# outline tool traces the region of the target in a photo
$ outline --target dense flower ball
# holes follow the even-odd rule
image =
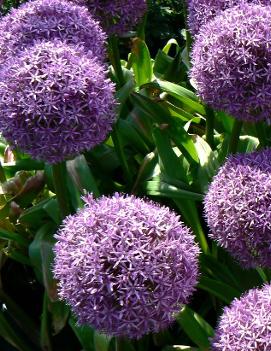
[[[147,9],[146,0],[136,0],[132,1],[122,0],[71,0],[73,2],[86,5],[91,13],[94,14],[108,34],[122,34],[128,31],[133,29],[143,16]]]
[[[86,324],[94,326],[98,330],[110,335],[138,338],[150,332],[156,332],[168,326],[174,318],[173,314],[179,311],[181,305],[187,302],[189,297],[194,290],[198,274],[198,266],[197,262],[199,251],[188,228],[180,221],[179,217],[168,209],[152,202],[134,197],[116,194],[112,197],[102,197],[95,201],[90,194],[84,198],[85,207],[76,214],[66,218],[62,227],[56,236],[54,274],[59,281],[59,296],[67,302],[77,316],[80,324]]]
[[[245,267],[251,267],[262,266],[271,267],[271,149],[267,149],[262,151],[245,154],[241,154],[230,156],[224,165],[219,169],[218,173],[214,178],[205,197],[205,211],[208,223],[211,230],[210,236],[233,255]]]
[[[271,285],[266,285],[259,289],[251,289],[239,299],[235,299],[229,307],[226,307],[217,327],[215,335],[212,341],[212,351],[269,351],[271,343]]]
[[[241,120],[256,121],[270,119],[271,107],[270,101],[271,89],[271,51],[270,38],[271,16],[271,6],[252,5],[242,4],[244,5],[227,10],[203,27],[196,39],[192,53],[192,64],[191,77],[195,83],[200,97],[213,108],[223,110]]]
[[[192,34],[195,35],[198,33],[201,27],[206,24],[216,16],[221,14],[221,12],[225,10],[241,4],[245,2],[254,4],[258,4],[269,5],[271,4],[270,0],[187,0],[188,4],[188,20],[189,28]]]
[[[12,9],[10,13],[1,19],[0,24],[0,63],[4,63],[7,58],[18,54],[22,50],[35,42],[37,40],[47,40],[58,39],[67,43],[85,46],[86,52],[91,51],[96,57],[102,61],[105,57],[105,44],[106,36],[98,24],[91,16],[86,7],[75,5],[70,2],[62,0],[39,0],[35,1],[31,1],[22,5],[17,9]]]
[[[44,160],[52,164],[63,160],[69,156],[75,155],[104,141],[114,122],[115,114],[114,86],[106,77],[106,70],[95,59],[84,55],[84,48],[68,46],[58,41],[52,42],[41,42],[28,49],[13,61],[9,61],[1,72],[0,79],[0,130],[5,138],[14,146],[29,154],[34,158]]]

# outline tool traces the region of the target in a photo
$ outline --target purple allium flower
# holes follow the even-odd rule
[[[179,217],[168,209],[152,202],[134,197],[116,194],[112,197],[102,197],[96,200],[90,195],[84,197],[85,207],[76,214],[66,218],[62,227],[56,236],[54,272],[55,278],[59,280],[59,296],[69,304],[76,315],[80,324],[92,325],[98,330],[110,335],[138,338],[150,332],[157,332],[166,327],[173,321],[174,313],[178,312],[182,304],[187,303],[188,299],[195,289],[198,273],[198,258],[199,250],[188,228],[180,221]]]
[[[17,9],[13,9],[10,13],[1,19],[0,24],[0,63],[2,63],[9,57],[16,55],[22,50],[35,42],[37,40],[48,40],[57,39],[64,41],[68,44],[84,45],[87,53],[89,51],[101,61],[105,59],[105,44],[106,36],[98,24],[91,16],[86,7],[75,5],[70,2],[62,0],[38,0],[36,1],[31,1],[22,5]]]
[[[205,198],[205,212],[208,224],[211,230],[210,237],[214,239],[223,247],[233,255],[245,268],[260,266],[271,267],[271,149],[266,149],[261,151],[247,154],[241,154],[230,156],[223,166],[219,170],[217,174],[210,185],[208,192]]]
[[[192,34],[195,35],[197,34],[202,26],[205,25],[216,16],[221,14],[225,10],[241,4],[245,2],[248,3],[257,4],[270,5],[270,0],[187,0],[188,4],[188,22],[189,28]]]
[[[36,158],[52,163],[56,163],[90,148],[104,141],[115,119],[114,85],[106,77],[105,68],[92,57],[84,55],[84,48],[67,45],[58,41],[52,42],[41,42],[25,50],[22,55],[11,61],[8,61],[1,73],[0,82],[0,106],[1,116],[0,130],[4,137],[16,147]]]
[[[202,28],[196,39],[192,53],[192,64],[191,77],[195,83],[200,97],[214,109],[223,110],[241,120],[253,121],[266,120],[270,119],[271,107],[270,103],[271,93],[271,47],[270,43],[271,37],[271,6],[251,5],[244,4],[239,7],[235,7],[225,11],[222,15],[218,16]]]
[[[231,303],[230,307],[226,307],[223,314],[220,319],[215,335],[212,341],[212,351],[269,351],[271,344],[271,285],[265,285],[260,289],[251,289],[239,299],[236,299]]]
[[[108,34],[122,34],[134,28],[134,27],[140,20],[143,16],[147,9],[146,0],[136,0],[132,1],[122,0],[71,0],[73,2],[86,5],[91,13],[94,14]]]

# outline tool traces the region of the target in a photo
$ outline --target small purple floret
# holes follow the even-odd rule
[[[189,298],[195,289],[198,275],[198,260],[199,250],[189,229],[181,222],[179,217],[168,209],[153,202],[134,197],[116,194],[112,197],[102,197],[96,200],[89,194],[84,198],[85,206],[74,215],[67,217],[56,236],[54,272],[55,278],[59,280],[59,296],[69,304],[77,317],[80,324],[90,325],[100,331],[110,335],[138,338],[150,332],[157,332],[167,327],[174,319],[174,314],[179,311],[181,305],[187,303]]]
[[[22,5],[17,9],[12,9],[10,13],[2,18],[0,22],[0,63],[4,63],[7,58],[12,57],[38,40],[48,40],[59,39],[67,44],[84,46],[86,53],[90,52],[101,61],[105,61],[105,46],[106,36],[100,27],[97,21],[92,18],[86,7],[75,5],[70,2],[62,0],[38,0],[28,2]]]
[[[196,85],[198,93],[202,100],[215,109],[224,111],[241,120],[250,121],[270,120],[271,107],[270,103],[271,95],[271,47],[270,42],[271,6],[252,5],[244,4],[225,11],[202,28],[196,39],[192,53],[192,64],[191,77]]]
[[[230,156],[224,165],[219,169],[218,174],[214,177],[204,201],[206,218],[211,231],[210,237],[215,240],[228,251],[246,268],[262,266],[271,268],[271,149],[268,149],[247,154],[241,154]]]
[[[271,329],[271,285],[266,285],[259,289],[259,288],[250,290],[244,295],[240,299],[236,299],[231,303],[230,307],[226,307],[223,314],[220,319],[215,335],[212,341],[212,351],[270,351]]]
[[[1,114],[0,133],[14,146],[29,154],[34,158],[53,163],[59,162],[70,156],[76,155],[83,151],[88,150],[105,140],[112,127],[115,117],[116,103],[114,97],[114,86],[106,76],[106,69],[94,58],[86,54],[83,47],[70,46],[58,41],[51,42],[40,42],[26,50],[19,56],[7,62],[0,76],[0,108]]]
[[[146,0],[136,0],[132,1],[122,0],[71,0],[73,2],[86,5],[91,13],[99,20],[101,24],[104,29],[109,35],[114,34],[120,35],[124,33],[133,29],[138,23],[143,16],[147,9]]]

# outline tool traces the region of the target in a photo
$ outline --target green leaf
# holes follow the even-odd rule
[[[165,77],[165,73],[172,62],[173,60],[173,58],[168,56],[167,54],[160,50],[159,50],[155,58],[153,70],[156,77],[162,79]]]
[[[162,91],[166,92],[170,95],[174,97],[181,102],[197,112],[203,115],[206,113],[205,109],[203,105],[199,103],[197,96],[191,91],[179,85],[167,81],[157,80],[157,83],[155,83]]]
[[[112,338],[113,337],[108,336],[104,334],[101,334],[96,331],[94,333],[94,341],[95,351],[107,351],[109,350],[110,342]]]
[[[24,159],[18,160],[16,162],[8,163],[3,163],[2,165],[6,172],[7,172],[11,175],[13,175],[18,171],[25,170],[23,171],[38,170],[43,170],[44,166],[44,164],[45,163],[28,158]]]
[[[51,351],[53,351],[51,341],[50,325],[49,321],[48,306],[48,297],[46,292],[44,292],[43,303],[43,305],[41,317],[41,336],[40,341],[42,350]]]
[[[130,340],[126,338],[115,338],[115,345],[114,345],[116,350],[119,351],[136,351],[135,347],[133,345],[133,341]],[[101,350],[103,350],[102,348]]]
[[[195,138],[195,144],[194,144],[198,155],[200,166],[198,169],[197,179],[199,183],[201,190],[205,192],[207,189],[209,183],[212,178],[215,174],[219,166],[219,163],[217,159],[216,155],[212,150],[207,142],[200,137],[196,135]]]
[[[6,229],[0,228],[0,238],[4,240],[9,240],[14,241],[21,246],[26,247],[28,247],[29,243],[29,241],[21,235],[17,233],[5,230]]]
[[[61,217],[59,208],[57,200],[54,198],[52,198],[52,199],[44,204],[42,208],[54,222],[58,225],[61,223]]]
[[[190,163],[194,161],[194,162],[198,163],[199,159],[196,148],[194,144],[192,136],[188,134],[188,133],[182,125],[179,119],[174,118],[173,117],[170,124],[169,133],[172,139],[183,154],[184,156]]]
[[[14,329],[11,324],[10,324],[6,318],[4,313],[0,310],[0,336],[4,339],[9,343],[14,346],[17,350],[22,351],[33,351],[33,350],[25,341]]]
[[[129,144],[129,146],[135,148],[137,153],[138,152],[139,152],[143,154],[150,151],[148,147],[144,141],[141,136],[137,131],[135,127],[131,122],[131,121],[119,119],[118,124],[118,129],[120,134],[122,138],[125,143]]]
[[[131,95],[131,99],[136,106],[144,112],[151,118],[153,122],[160,123],[169,123],[170,121],[170,114],[166,107],[141,94],[136,93],[132,93]]]
[[[142,183],[143,182],[147,180],[160,173],[160,170],[158,164],[158,159],[157,155],[153,152],[148,154],[147,154],[143,160],[138,171],[136,180],[133,186],[132,193],[135,193]],[[158,172],[156,175],[157,167],[158,168]]]
[[[56,225],[52,222],[46,222],[37,232],[33,241],[29,247],[29,256],[32,263],[35,269],[36,274],[40,281],[42,278],[42,280],[47,292],[48,296],[52,302],[56,300],[56,283],[52,275],[53,252],[52,249],[55,241],[53,235],[56,230]]]
[[[260,144],[259,139],[255,137],[247,135],[243,135],[239,137],[238,148],[238,152],[244,153],[248,153],[256,150]]]
[[[197,207],[196,206],[194,201],[186,200],[188,201],[182,201],[178,199],[175,198],[174,201],[178,208],[179,208],[182,215],[186,224],[188,224],[192,229],[196,237],[201,249],[205,254],[209,253],[209,249],[205,234],[202,227],[200,218]]]
[[[186,305],[177,316],[177,321],[181,326],[184,331],[195,344],[199,346],[200,350],[208,350],[210,345],[209,339],[213,334],[213,330],[211,326],[200,316]]]
[[[76,185],[77,185],[81,192],[82,193],[84,193],[84,190],[91,193],[96,197],[100,196],[99,195],[99,191],[94,177],[90,169],[84,156],[82,155],[79,156],[72,160],[67,162],[67,165],[68,171]]]
[[[186,180],[186,178],[183,172],[181,167],[181,163],[179,159],[173,150],[171,143],[166,130],[161,129],[157,127],[153,127],[153,135],[154,141],[158,151],[159,161],[160,167],[162,172],[166,174],[171,178]]]
[[[29,227],[38,229],[39,227],[43,225],[46,220],[50,217],[51,217],[55,220],[58,225],[59,221],[59,210],[57,204],[56,199],[50,198],[40,202],[36,205],[33,206],[28,209],[24,210],[22,214],[20,215],[19,220],[20,222],[28,225]]]
[[[152,79],[152,63],[149,51],[147,46],[145,42],[141,39],[137,37],[133,40],[132,53],[132,66],[135,77],[136,85],[139,87],[144,84],[150,82]]]
[[[130,75],[131,75],[127,81],[116,93],[116,97],[117,101],[120,103],[121,107],[126,101],[129,97],[135,86],[135,82],[132,76],[132,73],[126,69],[123,68],[123,71]]]
[[[79,326],[73,317],[72,316],[69,320],[69,324],[80,342],[84,350],[85,351],[96,351],[94,345],[93,340],[94,342],[94,331],[91,327],[85,326]]]
[[[27,179],[23,186],[17,194],[12,198],[8,201],[14,201],[19,205],[22,207],[25,207],[31,204],[32,202],[37,196],[42,189],[43,189],[45,181],[44,180],[44,175],[43,171],[37,171],[37,173],[33,176]]]
[[[49,301],[49,310],[51,314],[53,331],[53,335],[57,335],[65,326],[67,322],[69,315],[69,309],[67,305],[64,302],[60,301],[53,302]]]
[[[212,256],[210,255],[201,254],[200,256],[200,260],[202,269],[202,271],[206,272],[209,274],[214,278],[219,281],[223,282],[230,285],[239,290],[240,290],[240,285],[237,278],[233,272],[232,274],[226,264],[220,263],[220,262]]]
[[[151,180],[153,181],[148,181],[144,184],[144,188],[148,195],[157,196],[161,196],[176,199],[184,199],[189,200],[202,201],[203,197],[203,195],[198,193],[196,193],[178,188],[172,185],[171,185],[159,180]]]
[[[196,117],[195,116],[195,115],[191,113],[180,107],[179,107],[168,101],[164,101],[163,104],[168,110],[171,116],[174,117],[179,118],[181,121],[186,122]]]
[[[236,289],[229,285],[220,281],[203,276],[201,276],[199,284],[198,283],[198,288],[199,288],[208,292],[220,299],[222,301],[228,304],[231,303],[234,298],[239,297],[240,297],[242,293]]]
[[[170,49],[171,49],[172,46],[176,46],[177,50],[179,47],[179,45],[176,39],[172,38],[171,39],[170,38],[164,47],[163,47],[162,51],[166,54],[168,54]]]

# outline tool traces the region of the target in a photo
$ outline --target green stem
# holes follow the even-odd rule
[[[186,33],[186,43],[185,43],[188,57],[190,60],[190,54],[191,48],[193,44],[193,40],[188,27],[188,15],[187,2],[185,1],[183,1],[183,10],[184,18],[186,19],[185,23]]]
[[[1,160],[0,162],[0,183],[2,183],[6,182],[7,179],[6,178],[5,172],[3,167],[1,163]]]
[[[50,338],[49,327],[48,322],[49,324],[48,305],[48,297],[46,292],[44,292],[43,302],[43,306],[41,318],[41,338],[40,343],[41,341],[41,346],[42,350],[51,351],[52,351],[52,347]]]
[[[207,116],[206,117],[206,140],[208,144],[209,144],[212,149],[214,148],[214,122],[215,118],[214,113],[212,109],[208,107],[206,107]]]
[[[125,83],[120,57],[118,43],[118,37],[114,35],[111,35],[108,40],[108,50],[109,58],[114,69],[117,81],[117,87],[118,89],[122,87]]]
[[[147,20],[147,14],[146,12],[142,19],[138,27],[137,33],[137,37],[138,37],[144,41],[145,41],[145,28]]]
[[[126,350],[126,346],[125,339],[121,337],[116,337],[115,340],[115,351],[124,351]]]
[[[234,124],[232,130],[230,141],[229,143],[228,154],[231,153],[233,154],[237,152],[237,149],[240,135],[242,127],[242,122],[236,119],[234,122]]]
[[[65,161],[60,163],[56,164],[53,165],[53,175],[55,190],[56,195],[60,210],[62,218],[62,219],[66,217],[71,212],[70,205],[68,190],[66,182],[66,165]]]
[[[186,202],[175,199],[174,202],[177,206],[182,214],[184,220],[191,228],[195,234],[197,240],[203,253],[208,254],[210,254],[210,250],[208,244],[205,234],[200,222],[200,218],[194,201],[189,200],[185,201]]]
[[[267,275],[265,273],[263,269],[258,267],[259,268],[256,268],[257,271],[261,278],[264,283],[267,283],[268,281]]]
[[[123,170],[125,179],[129,187],[130,185],[131,187],[133,181],[132,176],[130,172],[127,160],[125,154],[124,149],[122,143],[121,137],[118,132],[118,123],[116,123],[116,124],[113,128],[111,135],[114,145],[116,152],[120,162],[121,166]]]
[[[258,137],[260,144],[261,147],[265,147],[269,145],[270,143],[267,136],[266,130],[267,126],[262,122],[258,122],[254,124],[256,125],[255,126],[256,134]]]

